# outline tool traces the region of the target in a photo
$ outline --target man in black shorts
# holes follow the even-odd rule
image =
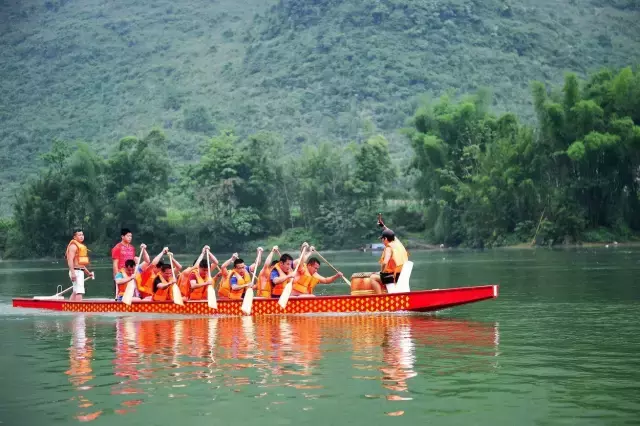
[[[379,217],[379,223],[384,229],[380,237],[385,247],[380,258],[379,262],[381,266],[380,273],[370,275],[371,286],[376,294],[380,294],[384,292],[382,285],[395,284],[400,274],[403,265],[408,259],[408,254],[402,243],[395,238],[395,232],[383,225],[381,217]]]

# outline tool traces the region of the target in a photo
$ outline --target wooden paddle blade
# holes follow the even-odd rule
[[[217,310],[217,301],[215,293],[215,289],[213,285],[209,285],[207,289],[207,300],[208,306],[209,308]]]
[[[283,291],[278,301],[278,304],[282,307],[280,308],[285,309],[292,291],[292,284],[288,283],[283,290]]]
[[[396,292],[410,292],[410,288],[409,283],[410,278],[413,267],[413,261],[407,261],[403,266],[399,277],[396,286]]]
[[[246,314],[246,315],[250,315],[251,313],[252,304],[254,296],[254,292],[252,287],[248,287],[245,293],[245,294],[241,308],[242,312]]]
[[[184,304],[182,296],[179,287],[175,284],[174,284],[170,287],[172,287],[172,294],[173,302],[178,305],[184,306]]]
[[[132,302],[132,299],[134,295],[135,288],[136,286],[134,281],[129,281],[125,290],[122,300],[123,303],[130,306]]]

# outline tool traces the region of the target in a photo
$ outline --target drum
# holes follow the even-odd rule
[[[370,275],[377,273],[375,272],[361,272],[352,274],[350,282],[351,282],[351,295],[371,295],[375,294],[375,293],[371,285]],[[385,290],[383,285],[383,291]]]

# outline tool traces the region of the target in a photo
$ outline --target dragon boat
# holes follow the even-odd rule
[[[358,273],[351,276],[351,294],[345,295],[311,296],[291,297],[284,309],[278,304],[278,298],[254,298],[251,312],[253,316],[287,314],[349,313],[406,312],[431,312],[498,297],[499,285],[487,285],[413,291],[389,292],[375,295],[368,282],[368,273]],[[108,298],[86,298],[81,301],[70,301],[61,296],[37,296],[30,298],[19,297],[13,299],[13,307],[70,312],[101,313],[158,313],[167,314],[245,316],[241,310],[242,300],[218,299],[216,309],[209,308],[207,301],[186,301],[182,306],[172,302],[134,301],[129,305]]]
[[[494,298],[498,296],[499,285],[489,285],[410,291],[409,283],[413,262],[407,262],[396,284],[388,285],[384,294],[375,294],[369,277],[373,272],[363,272],[352,274],[350,282],[350,294],[344,295],[310,296],[291,297],[283,309],[276,298],[253,298],[250,315],[254,316],[292,314],[410,312],[431,312]],[[243,300],[221,299],[217,301],[216,308],[210,307],[207,301],[189,301],[179,304],[169,301],[162,302],[142,300],[134,301],[129,304],[105,298],[86,298],[81,301],[70,301],[65,299],[60,292],[53,296],[35,296],[31,298],[18,297],[13,299],[13,307],[84,313],[153,313],[168,314],[242,316],[246,315],[241,308]]]

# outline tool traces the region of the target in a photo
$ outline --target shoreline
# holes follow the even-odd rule
[[[533,245],[526,243],[486,248],[474,248],[455,246],[446,246],[442,247],[430,244],[405,244],[407,250],[420,251],[434,251],[438,250],[443,251],[457,250],[474,251],[507,250],[524,250],[547,249],[565,249],[588,248],[610,248],[633,247],[640,247],[640,241],[628,241],[626,242],[589,242],[569,244],[547,245]],[[50,257],[44,257],[42,258],[0,258],[0,262],[49,262],[66,267],[64,260]],[[361,248],[353,248],[349,249],[326,249],[319,251],[322,253],[346,253],[359,252],[366,253],[379,252],[382,250],[368,248],[364,250]],[[110,258],[106,257],[96,259],[95,266],[104,267],[111,267]],[[184,253],[176,253],[175,257],[192,257],[194,254]]]

